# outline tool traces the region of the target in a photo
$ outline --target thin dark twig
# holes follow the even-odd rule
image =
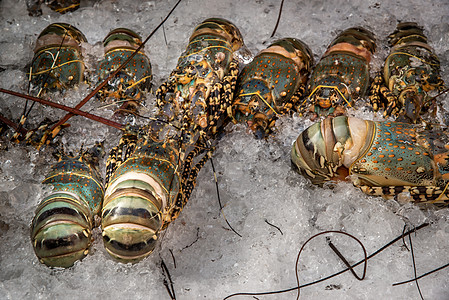
[[[270,38],[273,37],[278,27],[280,21],[283,5],[284,4],[284,0],[282,0],[281,3],[280,7],[277,21],[274,29],[272,34],[271,34]]]
[[[295,266],[295,273],[297,282],[297,286],[300,286],[299,279],[299,274],[298,270],[299,260],[301,254],[306,245],[313,239],[319,236],[324,234],[335,233],[347,235],[347,236],[352,238],[358,242],[363,250],[364,254],[364,267],[363,272],[362,279],[365,277],[367,265],[367,253],[365,248],[361,241],[356,238],[352,235],[348,233],[341,231],[323,231],[313,236],[306,241],[301,248],[297,256],[297,258]],[[298,288],[297,300],[299,299],[300,293],[300,288]],[[348,269],[352,270],[352,268],[348,267]]]
[[[358,280],[363,280],[365,276],[365,272],[360,278],[357,274],[346,259],[342,254],[331,241],[329,237],[326,237],[327,242],[330,247],[343,262],[346,266],[348,268],[349,268],[354,277]]]
[[[240,237],[242,237],[242,235],[237,232],[230,224],[226,218],[223,212],[223,207],[221,201],[218,184],[218,179],[216,175],[216,172],[212,158],[210,160],[213,172],[215,183],[217,194],[218,201],[219,203],[220,211],[222,214],[226,223],[231,230]],[[209,147],[211,146],[209,145],[208,145]]]
[[[413,265],[414,277],[416,279],[417,276],[416,265],[414,254],[414,249],[413,247],[411,235],[409,235],[409,240],[411,252],[412,261]],[[419,285],[418,280],[415,280],[415,282],[420,296],[422,300],[424,300],[421,290]],[[416,232],[415,230],[415,234],[416,236]]]
[[[277,229],[281,234],[282,236],[283,234],[283,233],[279,227],[273,224],[270,223],[270,221],[269,223],[267,219],[265,219],[265,222],[269,225]]]
[[[165,28],[166,27],[162,26],[163,34],[166,46],[168,46],[167,38],[166,37]]]
[[[402,235],[403,246],[408,250],[406,251],[410,251],[407,246],[405,242],[405,240],[404,233],[407,228],[407,225],[404,225]]]
[[[163,283],[167,290],[172,300],[176,300],[175,292],[174,289],[173,282],[170,275],[169,271],[163,259],[161,259],[161,266],[162,272],[164,276],[164,280]],[[168,282],[167,280],[168,278]]]
[[[169,251],[171,254],[173,260],[174,268],[176,268],[176,262],[175,257],[173,253],[172,249],[169,249]]]
[[[290,288],[281,290],[267,292],[249,293],[236,293],[226,296],[224,300],[237,296],[253,296],[279,294],[289,292],[306,287],[311,286],[330,279],[335,277],[348,271],[349,271],[349,267],[340,271],[323,278],[319,279],[318,280]],[[363,259],[356,263],[352,265],[352,269],[353,268],[359,265],[375,256],[383,251],[388,248],[402,238],[402,234],[386,244],[370,255],[365,259]],[[428,226],[430,223],[423,223],[414,229],[409,231],[404,234],[405,236],[417,231]],[[428,274],[435,272],[449,266],[448,264],[435,270]],[[395,284],[397,285],[410,282],[416,280],[414,279]],[[420,277],[416,278],[417,279],[429,275],[425,274]]]
[[[425,273],[419,276],[412,279],[401,282],[395,283],[391,286],[396,286],[412,282],[422,278],[436,272],[441,270],[447,267],[449,267],[449,263],[446,264],[431,271]]]
[[[150,34],[142,43],[133,53],[133,54],[128,57],[128,59],[113,72],[100,84],[79,103],[75,108],[80,109],[88,101],[113,78],[125,67],[144,46],[146,43],[163,24],[169,17],[173,12],[182,0],[178,0],[178,1],[167,15],[163,20]],[[70,113],[65,115],[62,119],[51,128],[51,132],[52,131],[57,128],[64,123],[74,115]]]

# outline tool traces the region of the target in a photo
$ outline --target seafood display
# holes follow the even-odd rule
[[[285,3],[284,9],[277,1],[254,1],[242,4],[237,1],[83,1],[80,9],[62,15],[48,8],[51,1],[41,1],[43,17],[28,17],[25,1],[0,0],[0,14],[4,20],[0,69],[0,152],[0,255],[1,277],[0,298],[11,299],[61,297],[68,294],[83,298],[142,297],[181,299],[237,298],[249,291],[261,294],[280,288],[293,290],[298,285],[304,298],[416,297],[416,283],[420,280],[423,298],[446,299],[444,271],[429,273],[445,263],[449,193],[449,136],[438,120],[445,118],[446,98],[443,79],[447,80],[448,30],[443,11],[449,8],[442,0],[426,6],[401,0],[397,3],[343,3],[331,8],[326,2]],[[317,288],[315,281],[325,281],[328,274],[335,274],[361,258],[359,250],[372,255],[393,237],[420,227],[424,221],[432,225],[407,237],[413,237],[417,264],[410,260],[411,240],[403,239],[375,258],[362,282],[343,277]],[[360,240],[360,247],[347,237],[334,234],[341,230]],[[61,146],[58,163],[51,156],[55,146]],[[303,248],[306,238],[326,233]],[[400,280],[412,282],[399,288],[392,284]],[[293,257],[304,249],[303,254],[294,267]],[[162,18],[174,2],[173,15]],[[427,12],[409,17],[412,10]],[[293,286],[278,285],[277,278]],[[412,20],[418,23],[401,23],[397,20]],[[291,161],[301,176],[292,171]]]

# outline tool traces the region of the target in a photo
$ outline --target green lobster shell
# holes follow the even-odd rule
[[[209,131],[209,129],[216,130],[218,121],[231,103],[238,72],[238,62],[233,55],[244,46],[243,39],[237,27],[226,19],[212,18],[204,21],[196,27],[191,36],[186,50],[179,58],[176,69],[172,72],[167,82],[163,83],[156,92],[157,103],[162,113],[166,115],[170,121],[184,125],[194,131],[201,130]]]
[[[139,103],[143,98],[143,92],[151,89],[152,70],[149,58],[147,57],[142,48],[120,72],[112,79],[108,83],[104,88],[99,91],[98,97],[103,100],[110,98],[118,102],[124,102],[122,106],[121,110],[126,110],[135,111]],[[98,70],[99,82],[103,81],[129,58],[142,43],[140,36],[131,30],[124,28],[118,28],[111,31],[106,37],[103,42],[105,51],[104,59],[98,64]]]
[[[410,193],[412,201],[423,203],[449,204],[449,154],[448,150],[445,146],[448,141],[448,135],[442,132],[426,130],[420,126],[401,122],[377,122],[342,116],[333,118],[329,117],[311,126],[299,135],[292,147],[291,158],[294,166],[298,168],[301,174],[310,179],[312,183],[321,185],[327,181],[340,179],[345,180],[350,180],[364,192],[371,195],[381,195],[388,198],[404,192]]]
[[[80,44],[88,41],[78,29],[71,25],[64,23],[53,23],[44,29],[37,39],[34,51],[35,54],[30,68],[31,78],[31,82],[37,91],[38,97],[41,93],[49,91],[51,92],[60,91],[70,88],[83,81],[85,68]]]
[[[368,89],[369,81],[369,64],[371,57],[375,50],[375,39],[372,33],[365,29],[360,27],[348,29],[339,34],[329,47],[315,67],[312,73],[309,81],[308,90],[309,95],[300,107],[300,111],[310,110],[317,115],[336,115],[341,114],[346,106],[353,106],[355,100],[364,96]]]
[[[284,38],[274,42],[266,49],[257,54],[251,63],[244,67],[238,78],[235,96],[232,107],[232,116],[236,122],[246,122],[258,137],[263,137],[270,133],[278,116],[287,112],[293,107],[297,105],[299,100],[304,92],[307,79],[313,64],[313,56],[308,46],[299,40],[292,38]]]
[[[178,159],[178,152],[173,143],[155,140],[150,134],[145,134],[144,130],[140,132],[130,131],[124,134],[118,147],[112,149],[108,161],[107,180],[107,187],[101,214],[101,224],[104,244],[107,251],[112,257],[122,262],[137,262],[151,253],[155,247],[160,233],[172,220],[176,218],[182,208],[176,202],[180,189],[180,175],[177,167]],[[127,146],[126,154],[123,161],[121,157],[122,149]]]
[[[430,101],[431,97],[428,93],[434,90],[440,90],[444,89],[444,83],[440,76],[440,61],[428,44],[422,29],[416,23],[409,22],[397,24],[397,30],[389,36],[389,42],[391,47],[391,51],[384,64],[383,78],[379,76],[375,81],[370,97],[375,111],[385,106],[385,115],[396,115],[400,120],[415,123],[420,117],[428,112],[431,112],[435,105],[435,101]],[[386,101],[381,102],[380,96],[383,96]],[[384,82],[387,87],[380,88]]]
[[[97,169],[99,152],[101,149],[96,146],[89,152],[83,152],[75,157],[64,155],[60,158],[59,162],[53,166],[43,183],[54,186],[51,194],[44,198],[37,208],[31,227],[31,239],[35,252],[41,263],[51,267],[69,267],[87,255],[91,242],[94,223],[94,216],[99,214],[104,193],[103,184]]]

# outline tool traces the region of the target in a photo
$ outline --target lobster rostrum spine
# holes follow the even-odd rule
[[[112,79],[108,83],[97,95],[101,100],[112,99],[117,102],[124,102],[119,110],[126,111],[135,112],[143,98],[143,93],[151,89],[152,70],[150,60],[144,52],[142,48],[124,68]],[[133,31],[125,28],[118,28],[111,31],[106,37],[103,42],[105,54],[104,59],[99,63],[98,70],[99,82],[103,81],[114,71],[128,59],[132,54],[142,43],[141,37]]]
[[[122,262],[137,262],[151,253],[155,247],[160,233],[170,222],[176,218],[184,204],[176,202],[181,191],[181,176],[177,165],[178,161],[178,151],[174,144],[168,140],[162,141],[155,139],[148,128],[143,128],[138,130],[128,129],[120,141],[119,146],[112,149],[107,164],[107,187],[101,214],[102,220],[103,240],[107,251],[114,258]]]
[[[371,195],[381,195],[388,198],[404,192],[409,192],[413,201],[440,204],[447,204],[449,198],[448,183],[449,185],[448,150],[441,141],[448,138],[446,133],[429,131],[412,124],[397,122],[377,122],[342,116],[333,118],[329,117],[311,126],[298,136],[292,147],[291,158],[294,166],[298,168],[301,174],[310,179],[312,183],[322,185],[325,181],[336,180],[350,180],[364,192]]]
[[[374,35],[366,29],[359,27],[355,27],[346,30],[339,34],[329,46],[320,60],[315,67],[311,75],[308,86],[308,96],[301,105],[298,111],[303,112],[309,110],[318,116],[337,115],[342,114],[347,106],[352,107],[357,99],[364,96],[367,91],[369,83],[369,64],[376,47]]]
[[[104,193],[103,185],[98,170],[98,159],[103,150],[101,145],[97,145],[89,151],[83,151],[77,156],[62,155],[45,179],[42,184],[53,185],[53,191],[40,202],[31,226],[31,239],[35,252],[41,263],[51,267],[69,267],[87,255],[91,242],[94,223],[94,216],[99,214]]]
[[[53,92],[58,90],[61,91],[71,87],[83,81],[85,65],[84,65],[81,47],[81,42],[87,42],[86,38],[78,29],[71,25],[64,23],[53,23],[44,29],[37,39],[34,51],[34,56],[30,70],[30,78],[31,82],[37,90],[37,97],[48,91]]]
[[[187,48],[178,61],[176,69],[172,72],[167,82],[163,83],[156,92],[157,104],[162,113],[166,115],[170,121],[186,126],[195,132],[199,130],[215,132],[219,122],[232,100],[238,72],[238,61],[234,56],[238,50],[244,47],[243,38],[237,27],[226,19],[212,18],[204,21],[196,27],[191,36]]]
[[[435,101],[431,102],[429,92],[445,89],[444,83],[440,76],[440,61],[428,44],[422,28],[415,23],[409,22],[398,24],[396,29],[389,37],[389,43],[392,48],[389,55],[386,59],[384,66],[383,75],[378,73],[372,85],[370,95],[370,100],[375,111],[384,108],[384,115],[388,116],[391,115],[398,117],[398,120],[415,123],[427,112],[431,113],[436,108]]]
[[[311,51],[308,46],[298,39],[290,38],[284,38],[276,41],[256,55],[251,63],[244,67],[238,78],[236,91],[232,107],[232,117],[235,122],[246,122],[258,137],[263,137],[272,132],[276,119],[281,115],[286,113],[292,108],[296,108],[303,96],[305,91],[305,85],[313,63],[313,56]]]

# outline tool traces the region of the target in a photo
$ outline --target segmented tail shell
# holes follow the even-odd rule
[[[53,168],[42,184],[49,184],[54,187],[53,192],[42,201],[39,205],[31,225],[31,240],[36,254],[40,261],[50,267],[69,267],[87,255],[91,242],[92,229],[94,224],[94,215],[98,214],[100,209],[104,191],[98,172],[83,155],[75,157],[63,157]]]
[[[376,49],[376,40],[374,34],[370,31],[362,27],[354,27],[345,30],[338,35],[333,41],[330,45],[329,48],[337,44],[342,43],[348,43],[358,47],[362,46],[363,47],[373,54]]]
[[[139,103],[143,98],[143,92],[151,89],[152,69],[150,60],[141,47],[141,49],[114,78],[110,79],[105,87],[99,91],[97,97],[103,100],[110,97],[118,101],[125,101],[121,108],[130,112],[136,111]],[[105,55],[104,59],[99,62],[98,69],[99,81],[103,81],[113,72],[117,69],[143,44],[140,36],[132,30],[125,28],[118,28],[111,31],[106,37],[103,42]]]
[[[344,179],[351,164],[371,146],[372,137],[375,131],[375,127],[374,122],[361,120],[356,118],[349,118],[345,116],[341,116],[333,118],[329,117],[320,122],[315,123],[300,134],[292,146],[291,157],[293,166],[297,168],[300,173],[311,180],[313,184],[321,185],[326,181],[336,178]]]
[[[415,42],[419,42],[425,44],[427,49],[431,51],[431,47],[427,45],[427,37],[424,34],[423,28],[418,25],[417,23],[413,22],[404,22],[398,24],[396,29],[393,33],[389,35],[389,45],[394,46],[396,45],[401,46]]]
[[[244,44],[242,35],[237,27],[231,22],[227,20],[220,18],[210,18],[205,20],[196,27],[193,32],[191,36],[189,41],[191,41],[198,36],[205,34],[215,35],[220,36],[226,39],[232,46],[232,50],[235,51],[239,49]]]
[[[295,94],[301,85],[305,85],[313,63],[313,56],[311,51],[308,46],[298,39],[292,38],[283,38],[274,42],[265,49],[261,51],[254,57],[253,61],[244,67],[238,78],[237,84],[236,93],[232,107],[232,114],[234,119],[239,122],[246,122],[259,138],[265,137],[271,132],[276,120],[278,116],[284,113],[297,103],[292,98]],[[290,105],[288,109],[285,106]]]
[[[31,82],[37,87],[52,91],[65,89],[73,86],[83,81],[85,68],[80,44],[87,41],[86,37],[78,29],[71,25],[64,23],[53,23],[44,29],[38,37],[34,51],[35,53],[31,66]]]
[[[137,262],[150,254],[155,247],[161,230],[171,221],[169,211],[180,189],[179,176],[175,167],[177,157],[171,147],[158,142],[151,141],[146,143],[139,143],[134,153],[117,168],[108,185],[101,214],[102,220],[103,239],[106,250],[112,257],[123,263]]]

